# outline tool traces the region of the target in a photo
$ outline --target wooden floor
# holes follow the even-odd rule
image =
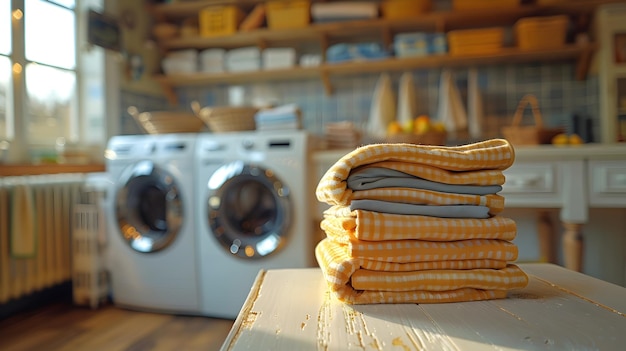
[[[70,351],[85,350],[93,351],[102,350],[112,351],[119,350],[201,350],[205,351],[219,350],[234,321],[201,317],[178,316],[130,311],[108,306],[94,310],[59,303],[36,310],[9,317],[0,321],[0,351],[27,350],[66,350]]]

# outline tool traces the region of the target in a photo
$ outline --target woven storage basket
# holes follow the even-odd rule
[[[534,95],[529,94],[523,97],[520,101],[515,112],[511,127],[503,127],[501,131],[504,138],[505,138],[514,145],[527,145],[550,144],[553,137],[564,132],[564,128],[559,127],[555,128],[544,128],[543,122],[537,99]],[[535,125],[521,125],[523,114],[527,105],[530,105],[534,119]]]
[[[128,107],[128,112],[133,118],[137,124],[145,133],[150,134],[185,133],[194,133],[201,132],[205,127],[204,122],[193,113],[181,111],[161,111],[139,112],[134,106]]]
[[[490,28],[469,29],[459,30],[455,30],[449,31],[447,35],[450,55],[454,56],[471,55],[478,55],[489,54],[498,52],[502,49],[504,38],[504,28],[500,27],[494,27]]]
[[[560,47],[564,45],[566,40],[566,33],[569,20],[567,15],[557,15],[559,16],[535,17],[527,17],[518,20],[515,25],[515,31],[517,46],[522,49],[552,49]]]
[[[256,126],[254,117],[258,109],[251,107],[205,107],[200,109],[194,108],[198,116],[209,128],[213,132],[230,132],[255,130]]]

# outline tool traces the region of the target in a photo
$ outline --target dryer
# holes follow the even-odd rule
[[[241,309],[260,269],[299,268],[315,266],[314,245],[311,233],[309,199],[312,194],[309,173],[309,138],[306,132],[298,131],[273,132],[241,132],[199,136],[196,157],[197,172],[195,189],[198,195],[196,199],[199,267],[203,315],[234,319]]]
[[[196,134],[165,134],[161,135],[145,135],[117,136],[110,139],[106,152],[106,170],[111,180],[111,185],[107,197],[108,263],[111,276],[112,296],[115,304],[127,308],[179,314],[200,314],[200,299],[195,252],[195,239],[193,201],[193,158],[196,138]]]

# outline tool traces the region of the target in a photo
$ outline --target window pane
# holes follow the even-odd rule
[[[76,79],[75,72],[62,70],[31,63],[26,66],[25,73],[27,97],[27,108],[29,140],[32,144],[55,145],[58,137],[62,137],[69,142],[77,140],[76,101]]]
[[[9,54],[11,50],[11,1],[0,1],[0,54]]]
[[[85,51],[81,53],[81,84],[80,88],[82,92],[79,96],[81,100],[81,111],[80,115],[82,120],[81,131],[81,139],[88,144],[106,143],[105,122],[104,114],[105,108],[105,94],[104,77],[105,55],[104,49],[98,47],[94,47],[88,52]]]
[[[8,57],[0,56],[0,140],[5,139],[12,139],[13,135],[13,102],[11,78],[12,77],[11,70],[11,63]]]
[[[75,6],[75,2],[77,1],[71,0],[50,0],[50,1],[66,7],[68,8],[72,8],[72,10]]]
[[[65,68],[71,69],[75,68],[75,20],[73,11],[39,0],[25,0],[25,53],[28,60]]]

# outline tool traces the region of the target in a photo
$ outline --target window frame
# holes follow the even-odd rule
[[[95,6],[105,7],[109,1],[101,0],[75,0],[74,9],[48,0],[41,0],[74,12],[74,45],[75,65],[73,69],[60,67],[26,59],[25,40],[25,10],[26,0],[8,0],[11,4],[11,49],[9,55],[0,54],[10,60],[12,68],[17,64],[21,65],[21,73],[17,73],[12,69],[12,107],[13,113],[12,130],[7,130],[7,139],[10,143],[7,163],[31,163],[31,156],[29,152],[37,143],[29,134],[28,119],[23,117],[27,115],[28,98],[25,73],[27,65],[33,63],[43,66],[74,73],[75,77],[74,100],[72,115],[70,120],[74,133],[67,142],[80,148],[88,149],[93,154],[100,154],[104,148],[104,143],[108,137],[107,131],[108,127],[105,116],[107,111],[101,111],[102,125],[101,137],[96,140],[86,137],[86,125],[88,121],[89,115],[85,113],[86,89],[88,85],[85,81],[83,66],[83,52],[91,50],[86,47],[87,37],[86,31],[88,10],[95,3],[99,3]],[[106,102],[110,91],[106,82],[107,78],[106,69],[111,58],[105,53],[102,70],[102,99]],[[17,9],[22,12],[22,18],[16,19],[13,15]],[[99,48],[92,48],[96,50],[104,50]],[[0,139],[5,139],[3,135]]]

